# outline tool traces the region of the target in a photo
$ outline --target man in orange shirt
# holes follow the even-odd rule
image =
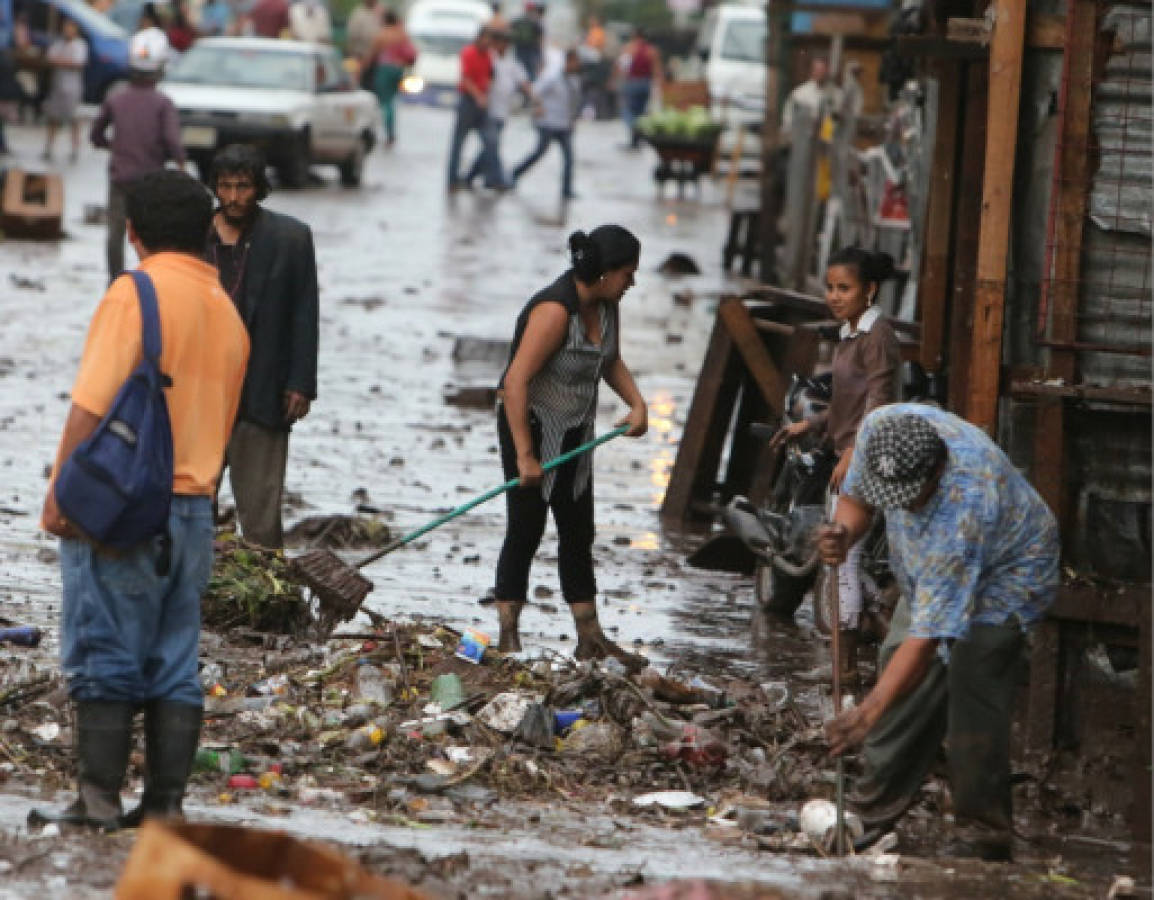
[[[79,798],[60,813],[31,812],[30,822],[58,821],[110,829],[139,822],[143,815],[178,815],[197,747],[203,702],[198,676],[200,600],[211,572],[213,545],[212,498],[239,402],[249,350],[245,327],[212,267],[200,258],[212,215],[212,201],[203,186],[182,172],[162,171],[140,177],[130,186],[127,198],[128,237],[156,288],[162,337],[161,370],[173,380],[166,392],[173,437],[174,493],[168,526],[171,560],[167,572],[159,565],[160,541],[150,541],[129,552],[113,555],[85,540],[59,512],[51,485],[43,509],[42,527],[59,537],[63,587],[61,642],[62,669],[76,713]],[[97,426],[142,354],[141,315],[133,281],[123,275],[111,284],[91,322],[57,459],[57,468]],[[120,792],[132,743],[133,714],[144,707],[147,750],[145,789],[140,809],[122,818]]]

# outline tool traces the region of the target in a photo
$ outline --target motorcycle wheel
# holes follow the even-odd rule
[[[813,576],[794,577],[782,573],[771,565],[759,564],[755,573],[755,595],[762,610],[784,619],[792,619],[813,582]]]

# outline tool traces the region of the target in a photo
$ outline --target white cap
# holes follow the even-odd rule
[[[132,37],[130,45],[129,62],[131,68],[138,71],[152,73],[162,70],[170,55],[170,47],[166,36],[159,28],[151,27],[138,32]]]

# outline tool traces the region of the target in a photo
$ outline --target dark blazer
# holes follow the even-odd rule
[[[241,290],[235,301],[250,335],[251,349],[238,418],[269,428],[288,430],[284,417],[283,394],[291,389],[315,400],[318,345],[318,291],[315,255],[311,230],[306,224],[292,217],[260,208],[255,219]]]

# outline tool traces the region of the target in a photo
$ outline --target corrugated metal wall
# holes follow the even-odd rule
[[[1151,3],[1103,3],[1100,23],[1114,41],[1094,83],[1092,114],[1092,163],[1078,287],[1077,342],[1096,346],[1078,351],[1078,381],[1089,386],[1150,387],[1151,356],[1117,351],[1151,344],[1151,219],[1154,172],[1152,145]],[[1151,571],[1151,419],[1149,406],[1085,403],[1071,406],[1066,421],[1066,455],[1075,532],[1071,544],[1074,565],[1101,575],[1147,581]],[[1016,172],[1010,307],[1007,312],[1006,362],[1012,366],[1037,366],[1045,361],[1039,305],[1049,264],[1044,226],[1052,203],[1057,104],[1062,68],[1058,54],[1030,53],[1025,61],[1019,151]],[[1035,453],[1032,402],[1007,402],[1001,438],[1017,463],[1028,468]]]
[[[1093,108],[1093,134],[1098,153],[1098,165],[1091,182],[1088,216],[1083,241],[1078,339],[1082,342],[1121,347],[1151,344],[1151,213],[1154,176],[1152,153],[1151,4],[1113,4],[1102,18],[1102,29],[1114,38],[1114,50],[1107,59],[1101,81],[1096,85]],[[1120,353],[1081,352],[1078,367],[1084,384],[1131,386],[1150,385],[1150,358]]]

